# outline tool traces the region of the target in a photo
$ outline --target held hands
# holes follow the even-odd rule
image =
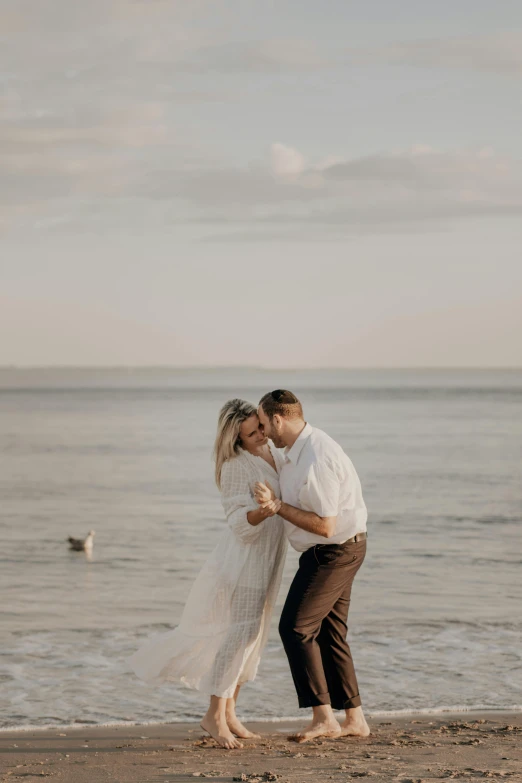
[[[280,500],[276,499],[275,501],[270,501],[260,507],[267,516],[273,516],[278,513],[280,509],[282,504]]]
[[[254,497],[258,504],[262,505],[271,501],[275,501],[276,497],[272,487],[268,481],[266,483],[256,482],[254,489]]]
[[[266,484],[256,482],[254,490],[254,497],[259,506],[270,516],[277,514],[281,507],[281,501],[276,497],[272,487],[267,481]]]

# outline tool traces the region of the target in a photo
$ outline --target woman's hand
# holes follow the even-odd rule
[[[257,503],[261,506],[263,506],[271,501],[277,501],[274,491],[269,482],[267,481],[266,483],[256,482],[254,489],[254,497]]]
[[[279,511],[281,507],[282,503],[279,499],[274,499],[276,500],[271,500],[261,506],[265,514],[269,517],[276,515]]]
[[[278,514],[282,504],[278,498],[274,500],[270,500],[262,505],[258,505],[257,509],[249,511],[247,514],[247,520],[251,525],[256,526],[268,518]]]

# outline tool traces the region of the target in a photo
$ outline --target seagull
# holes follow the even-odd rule
[[[84,540],[71,537],[68,538],[69,545],[71,550],[78,551],[85,551],[88,555],[92,554],[93,544],[93,539],[95,535],[95,530],[90,530],[87,536]]]

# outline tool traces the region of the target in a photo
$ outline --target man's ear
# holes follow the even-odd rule
[[[279,414],[274,414],[272,421],[275,426],[276,429],[280,429],[282,424],[282,418]]]

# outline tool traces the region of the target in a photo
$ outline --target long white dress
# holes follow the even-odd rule
[[[241,450],[238,456],[224,463],[221,476],[221,495],[228,526],[193,584],[179,624],[174,630],[152,638],[128,660],[139,678],[151,683],[179,682],[208,694],[229,698],[233,695],[237,685],[255,678],[262,652],[267,640],[272,612],[279,588],[287,547],[283,520],[277,515],[268,518],[255,527],[249,524],[246,513],[258,507],[252,495],[255,481],[269,481],[278,497],[280,492],[278,475],[283,459],[279,452],[270,444],[277,472],[262,458]]]

